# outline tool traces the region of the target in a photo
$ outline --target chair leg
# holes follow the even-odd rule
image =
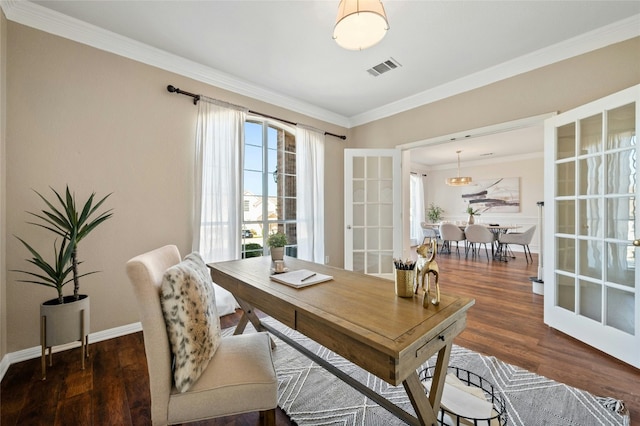
[[[528,264],[529,262],[533,263],[533,261],[530,249],[528,245],[524,245],[525,258]],[[528,253],[528,258],[527,256]]]
[[[260,424],[263,426],[275,426],[276,422],[275,421],[276,416],[275,413],[275,409],[271,409],[271,410],[260,411],[259,414]]]

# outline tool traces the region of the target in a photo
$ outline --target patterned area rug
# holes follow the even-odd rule
[[[449,364],[474,373],[490,382],[502,397],[507,414],[507,424],[527,426],[535,425],[558,426],[630,425],[630,420],[622,402],[611,398],[600,397],[535,374],[523,369],[454,345]],[[403,425],[403,422],[273,335],[277,345],[273,353],[279,381],[279,405],[299,426],[310,425]],[[396,387],[390,385],[302,335],[272,319],[268,318],[264,320],[315,353],[385,397],[411,414],[415,413],[402,386]],[[431,358],[424,367],[435,366],[435,359]],[[234,331],[230,328],[222,331],[227,336]],[[246,332],[254,329],[249,325]]]

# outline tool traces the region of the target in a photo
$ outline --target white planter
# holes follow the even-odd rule
[[[82,353],[82,369],[84,369],[84,358],[89,355],[86,349],[88,342],[88,338],[90,326],[90,299],[88,295],[80,295],[80,299],[76,301],[72,296],[64,296],[65,304],[57,304],[57,298],[49,300],[41,304],[40,308],[41,324],[42,368],[43,379],[46,379],[45,350],[49,348],[50,364],[52,364],[51,355],[51,347],[77,341],[81,341]]]
[[[283,260],[284,254],[284,247],[273,247],[269,250],[271,251],[271,256],[273,261],[279,260]]]

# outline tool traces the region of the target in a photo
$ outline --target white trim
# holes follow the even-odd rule
[[[9,353],[4,356],[0,362],[0,382],[3,378],[10,365],[19,362],[40,357],[42,353],[41,345],[15,352]],[[142,326],[140,322],[137,322],[90,334],[89,337],[89,344],[91,344],[110,339],[142,331]],[[75,348],[80,346],[80,341],[57,346],[51,350],[55,353]]]
[[[271,91],[228,74],[119,35],[33,3],[19,0],[0,0],[0,6],[9,20],[153,66],[208,84],[300,113],[310,117],[347,128],[364,124],[443,99],[557,62],[635,37],[640,36],[640,13],[622,20],[570,39],[470,75],[357,115],[347,117],[299,100]]]

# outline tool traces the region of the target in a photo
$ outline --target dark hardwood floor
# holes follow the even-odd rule
[[[477,303],[469,310],[467,328],[454,342],[459,345],[483,353],[594,394],[622,399],[631,413],[632,424],[640,424],[640,371],[544,325],[543,320],[543,296],[532,293],[528,277],[537,275],[537,259],[534,254],[534,264],[526,264],[522,253],[517,253],[517,259],[507,262],[498,262],[443,255],[437,257],[441,273],[441,290],[474,297]],[[80,370],[79,348],[54,355],[54,365],[49,369],[47,381],[41,381],[39,358],[11,365],[2,382],[0,392],[1,426],[28,425],[150,425],[148,378],[141,332],[90,345],[90,358],[84,371]],[[197,423],[203,425],[258,425],[256,413]],[[278,426],[293,424],[279,409],[276,418]],[[223,317],[223,327],[234,325],[238,318],[238,314]]]

